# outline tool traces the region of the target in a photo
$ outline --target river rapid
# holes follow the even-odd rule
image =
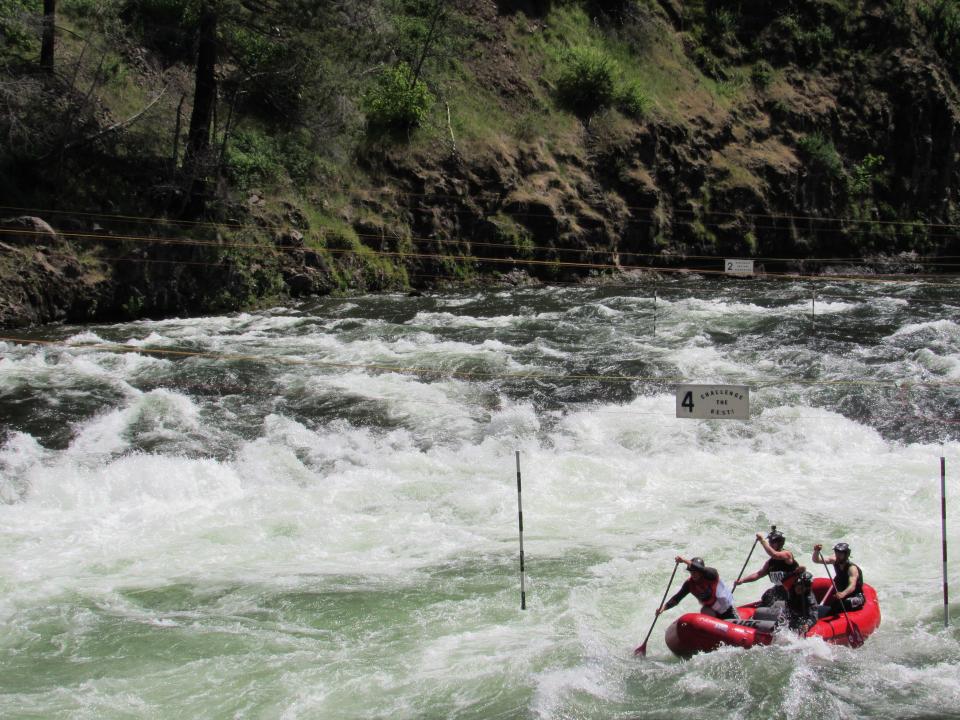
[[[39,342],[0,344],[0,718],[319,718],[326,719],[929,718],[960,717],[960,612],[952,602],[952,627],[943,629],[939,458],[946,457],[951,552],[960,557],[960,283],[766,280],[712,280],[688,278],[619,286],[532,288],[323,299],[257,313],[79,327],[57,326],[18,335]],[[787,546],[809,565],[811,545],[846,540],[881,600],[883,624],[859,651],[791,637],[752,651],[726,649],[681,662],[663,644],[666,625],[697,604],[690,598],[658,620],[645,659],[632,656],[652,621],[677,555],[701,555],[732,584],[758,532],[775,524],[787,535]],[[694,421],[674,417],[677,382],[746,384],[750,387],[750,421]],[[515,452],[522,466],[527,609],[521,611]],[[766,585],[762,581],[737,590],[741,602],[757,599]],[[746,572],[760,567],[759,548]]]

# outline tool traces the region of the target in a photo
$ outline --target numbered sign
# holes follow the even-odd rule
[[[745,420],[749,419],[749,390],[748,386],[732,385],[682,385],[677,388],[676,399],[676,417],[694,419],[728,419]]]
[[[725,259],[725,273],[730,275],[747,276],[752,276],[754,273],[754,261],[741,259]]]

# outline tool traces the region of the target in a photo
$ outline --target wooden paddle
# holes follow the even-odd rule
[[[659,617],[658,613],[654,619],[646,636],[642,644],[635,649],[634,654],[636,656],[646,656],[646,647],[650,636]],[[674,568],[660,604],[658,605],[658,609],[663,606],[670,588],[674,579],[680,563],[676,562]]]

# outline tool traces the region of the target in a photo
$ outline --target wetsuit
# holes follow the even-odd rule
[[[838,593],[842,592],[849,586],[849,567],[857,567],[858,575],[855,591],[842,600],[843,609],[850,611],[857,610],[863,607],[865,600],[862,590],[864,580],[862,569],[857,565],[850,563],[842,567],[834,562],[834,582]],[[821,618],[830,615],[838,615],[842,613],[841,601],[837,599],[835,594],[831,594],[827,605],[821,606],[819,614]]]
[[[771,557],[767,562],[767,575],[773,586],[764,592],[761,599],[761,604],[765,606],[772,606],[774,602],[781,600],[786,601],[790,593],[795,575],[799,565],[796,560],[786,561]]]
[[[696,581],[691,578],[685,581],[678,592],[665,603],[665,608],[669,609],[675,606],[688,594],[694,595],[700,602],[702,606],[702,612],[724,619],[737,620],[739,616],[733,603],[733,596],[720,579],[718,570],[708,567],[701,571],[702,577]]]

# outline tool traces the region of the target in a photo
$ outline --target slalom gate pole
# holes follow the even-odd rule
[[[814,285],[811,292],[811,330],[815,332],[815,312],[816,294],[816,290]]]
[[[949,625],[948,578],[947,547],[946,503],[945,459],[942,455],[940,459],[941,483],[941,514],[942,536],[943,583],[944,625],[946,629]]]
[[[653,312],[653,336],[656,337],[657,325],[657,309],[658,291],[655,283],[654,290],[654,295],[653,299],[654,303]]]
[[[526,610],[525,581],[524,548],[523,543],[523,519],[521,493],[520,451],[516,451],[516,467],[518,506],[519,536],[520,563],[521,601],[521,609]]]

